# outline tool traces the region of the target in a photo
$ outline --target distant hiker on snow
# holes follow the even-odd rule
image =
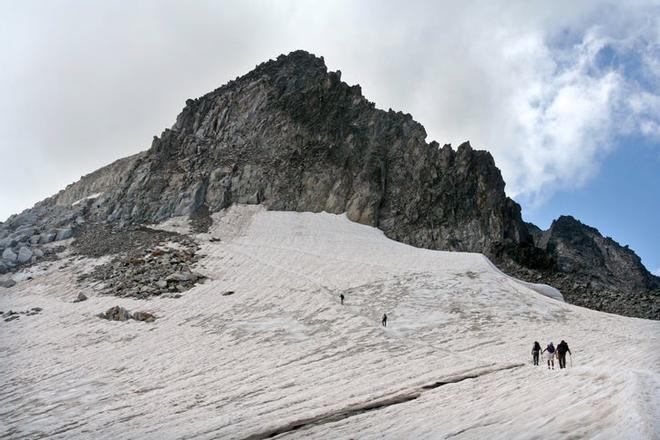
[[[548,369],[552,368],[553,370],[554,368],[554,359],[556,350],[552,342],[549,342],[547,346],[543,351],[542,353],[546,353],[547,351],[547,356],[546,354],[547,359]]]
[[[343,294],[340,294],[340,301],[343,306],[344,303],[344,298],[345,298]]]
[[[385,313],[382,318],[382,326],[386,327],[387,325],[387,316]]]
[[[558,344],[557,349],[557,355],[560,369],[566,368],[566,355],[567,351],[572,357],[572,354],[567,343],[563,340]]]
[[[539,357],[541,349],[541,347],[538,341],[535,341],[532,350],[533,361],[533,365],[538,366],[539,364]]]

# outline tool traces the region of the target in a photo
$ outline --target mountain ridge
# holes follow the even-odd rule
[[[490,153],[473,149],[468,141],[457,148],[426,141],[426,130],[407,113],[380,110],[362,95],[361,88],[341,82],[341,72],[328,72],[323,59],[300,50],[257,65],[256,69],[196,99],[189,99],[173,126],[154,139],[149,150],[119,160],[88,175],[0,226],[0,248],[16,253],[18,244],[26,243],[30,249],[48,241],[55,230],[55,239],[74,233],[78,225],[96,221],[122,226],[157,222],[173,216],[191,215],[203,208],[215,212],[236,203],[261,204],[272,210],[346,213],[350,220],[378,227],[395,240],[425,248],[486,253],[502,270],[533,282],[544,281],[560,287],[570,302],[617,313],[659,319],[660,278],[650,275],[637,256],[578,222],[558,218],[546,232],[526,224],[522,219],[520,206],[504,194],[505,183]],[[9,268],[18,260],[5,259],[3,264]]]

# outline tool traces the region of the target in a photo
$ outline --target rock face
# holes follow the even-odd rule
[[[28,216],[51,219],[62,210],[70,219],[82,216],[124,224],[160,221],[174,215],[189,215],[204,207],[216,211],[235,203],[261,203],[274,210],[346,212],[351,220],[380,227],[392,238],[423,247],[476,251],[483,251],[496,241],[532,242],[521,218],[519,206],[505,196],[503,180],[489,153],[472,149],[467,142],[454,151],[449,145],[426,144],[426,130],[406,113],[379,110],[362,96],[359,86],[351,87],[341,81],[341,72],[328,72],[321,58],[299,51],[263,64],[248,74],[196,100],[189,100],[174,126],[155,139],[149,151],[114,163],[82,179],[57,195],[39,204],[32,210],[12,218],[9,222],[29,221]],[[91,201],[79,202],[93,192],[100,194]]]
[[[427,143],[425,129],[408,114],[380,110],[362,96],[360,87],[341,82],[341,72],[328,72],[323,60],[300,50],[259,65],[251,72],[195,100],[189,100],[173,127],[154,139],[150,150],[118,161],[92,173],[31,209],[9,219],[0,229],[0,239],[10,237],[18,242],[17,228],[36,228],[41,243],[67,237],[66,231],[86,222],[106,222],[118,227],[157,222],[176,215],[192,215],[200,220],[198,228],[203,232],[207,215],[236,203],[264,204],[268,209],[344,213],[353,221],[381,228],[391,238],[424,248],[484,252],[506,270],[528,274],[528,278],[565,274],[570,280],[590,276],[591,266],[571,260],[570,241],[561,241],[556,233],[546,233],[522,221],[519,205],[505,196],[503,179],[489,152],[475,150],[466,142],[455,149],[435,142]],[[631,268],[616,269],[618,262],[612,258],[608,283],[626,293],[628,278],[618,276]]]
[[[549,229],[535,234],[536,246],[551,255],[556,262],[552,270],[532,273],[526,268],[511,270],[524,278],[540,279],[561,289],[567,301],[576,304],[609,312],[660,320],[660,278],[650,274],[642,264],[640,258],[626,246],[622,246],[609,237],[603,237],[597,229],[583,224],[571,216],[562,216],[553,222]]]

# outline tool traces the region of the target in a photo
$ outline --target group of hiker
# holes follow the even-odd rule
[[[384,313],[381,322],[382,326],[386,327],[387,325],[387,315],[385,314]],[[344,294],[340,294],[340,302],[342,306],[344,303],[345,298]]]
[[[541,351],[541,346],[538,341],[535,341],[532,350],[533,364],[538,367],[540,355],[545,353],[546,355],[548,369],[554,369],[554,362],[555,356],[558,360],[560,369],[566,368],[566,354],[572,355],[568,345],[563,339],[556,347],[550,341],[544,350]]]
[[[532,348],[533,365],[538,367],[540,357],[543,353],[546,356],[548,369],[555,369],[554,361],[555,357],[558,359],[559,368],[562,369],[566,368],[566,354],[573,356],[568,345],[563,339],[557,346],[556,348],[552,342],[548,343],[545,349],[542,350],[539,342],[535,341]],[[387,327],[387,314],[383,314],[381,322],[382,326]],[[340,293],[340,303],[344,305],[345,296]]]

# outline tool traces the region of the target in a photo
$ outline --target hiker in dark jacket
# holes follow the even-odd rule
[[[554,369],[554,358],[556,354],[556,350],[552,342],[549,342],[547,346],[543,351],[542,353],[546,353],[548,368],[549,370],[552,366],[552,369]]]
[[[566,368],[566,354],[567,352],[572,355],[568,345],[563,339],[557,347],[557,355],[560,369]]]
[[[344,303],[344,298],[345,298],[343,294],[340,294],[340,301],[343,306]]]
[[[382,318],[382,326],[386,327],[387,325],[387,316],[385,313]]]
[[[539,364],[539,359],[541,348],[541,347],[538,341],[535,341],[532,350],[533,361],[533,365],[538,366]]]

